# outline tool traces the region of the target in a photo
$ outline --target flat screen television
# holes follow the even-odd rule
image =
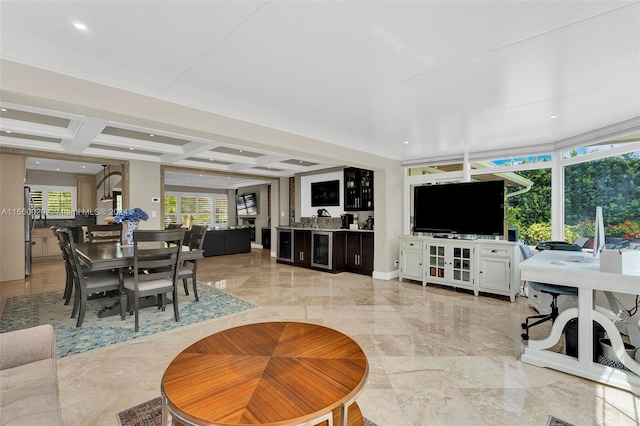
[[[504,235],[504,212],[505,194],[504,181],[483,181],[477,182],[418,186],[414,187],[414,231],[442,234],[491,235]]]
[[[236,195],[236,200],[237,216],[254,216],[258,214],[257,202],[257,198],[255,193],[248,193],[246,194],[240,194]]]
[[[340,206],[340,180],[332,180],[334,181],[315,182],[311,183],[311,203],[312,207]]]

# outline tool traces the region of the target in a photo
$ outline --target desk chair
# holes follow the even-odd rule
[[[90,243],[99,242],[122,242],[122,232],[123,226],[121,222],[117,224],[101,225],[88,225],[87,228],[88,238]]]
[[[578,296],[578,288],[572,287],[534,282],[529,282],[529,286],[537,291],[551,295],[552,299],[551,308],[551,313],[549,314],[536,315],[527,317],[521,325],[524,332],[520,335],[523,340],[529,340],[529,329],[534,326],[541,324],[548,321],[554,322],[559,314],[557,297],[561,295],[574,296]],[[524,261],[534,255],[529,246],[520,243],[520,248],[522,255]],[[534,320],[536,321],[530,324],[529,322]]]
[[[186,260],[179,268],[178,275],[178,279],[183,280],[183,284],[186,295],[189,295],[187,280],[191,277],[194,296],[196,301],[199,301],[199,297],[197,291],[196,279],[197,269],[199,259],[194,259],[192,260]],[[190,250],[202,250],[207,228],[206,226],[193,225],[190,230],[189,245]],[[187,266],[191,263],[191,268]]]
[[[171,292],[173,295],[174,321],[179,322],[178,298],[177,287],[178,276],[177,272],[180,264],[182,243],[184,236],[184,230],[137,230],[133,232],[134,252],[134,258],[133,277],[125,278],[123,284],[124,294],[121,295],[121,306],[126,306],[128,296],[129,306],[135,316],[135,331],[139,331],[139,297],[158,296],[158,307],[164,310],[165,294]],[[158,245],[149,245],[148,242],[156,242]]]

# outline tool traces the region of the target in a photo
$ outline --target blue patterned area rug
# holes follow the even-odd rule
[[[158,397],[121,412],[117,414],[118,421],[120,426],[162,426],[162,407],[161,398]],[[376,426],[376,424],[368,419],[364,418],[364,426]],[[174,421],[172,424],[177,425]]]
[[[573,426],[572,424],[556,418],[552,416],[549,416],[547,426]]]
[[[180,293],[179,303],[180,321],[176,322],[173,316],[173,308],[170,304],[165,311],[152,307],[141,309],[139,317],[140,325],[139,333],[134,332],[134,317],[127,314],[127,318],[123,322],[118,315],[99,319],[97,314],[103,307],[113,305],[119,297],[88,300],[85,317],[81,327],[76,329],[76,319],[71,319],[72,303],[65,306],[62,297],[63,291],[12,297],[7,300],[0,321],[0,333],[48,323],[54,327],[57,343],[57,354],[59,358],[72,354],[82,353],[92,349],[151,335],[183,326],[243,311],[255,307],[255,305],[205,285],[199,285],[198,290],[200,301],[196,302],[191,292],[189,296]]]

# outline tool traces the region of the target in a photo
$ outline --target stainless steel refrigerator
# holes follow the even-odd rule
[[[24,187],[24,224],[25,246],[25,275],[31,275],[32,251],[32,245],[34,244],[32,240],[32,232],[35,224],[34,207],[31,197],[30,187]]]

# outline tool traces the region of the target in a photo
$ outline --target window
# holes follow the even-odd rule
[[[46,217],[50,219],[63,218],[74,218],[76,207],[76,187],[70,187],[38,186],[31,186],[31,197],[34,208],[36,212],[36,216]]]
[[[227,196],[206,194],[166,194],[164,200],[164,220],[165,226],[171,223],[179,223],[185,227],[189,227],[194,224],[211,227],[227,225]]]
[[[414,165],[406,166],[405,185],[405,232],[411,232],[413,203],[411,199],[414,185],[452,181],[463,181],[464,172],[469,175],[470,180],[503,179],[507,189],[505,215],[506,227],[517,226],[520,238],[532,246],[543,240],[561,240],[572,242],[578,237],[593,237],[595,210],[597,205],[602,206],[607,240],[615,243],[619,239],[640,239],[640,134],[636,133],[622,138],[603,142],[584,143],[584,147],[561,147],[553,152],[499,159],[488,158],[483,161],[471,160],[462,172],[414,173],[421,168]],[[442,170],[436,162],[429,165],[430,170]],[[470,212],[470,221],[474,215]]]
[[[617,243],[619,239],[640,239],[640,151],[626,153],[613,156],[602,157],[606,152],[599,150],[591,150],[593,154],[587,158],[587,149],[573,150],[569,158],[585,157],[583,161],[565,165],[564,170],[564,183],[565,201],[564,206],[565,240],[572,241],[578,237],[594,238],[595,206],[602,206],[605,228],[605,236],[608,242]]]

